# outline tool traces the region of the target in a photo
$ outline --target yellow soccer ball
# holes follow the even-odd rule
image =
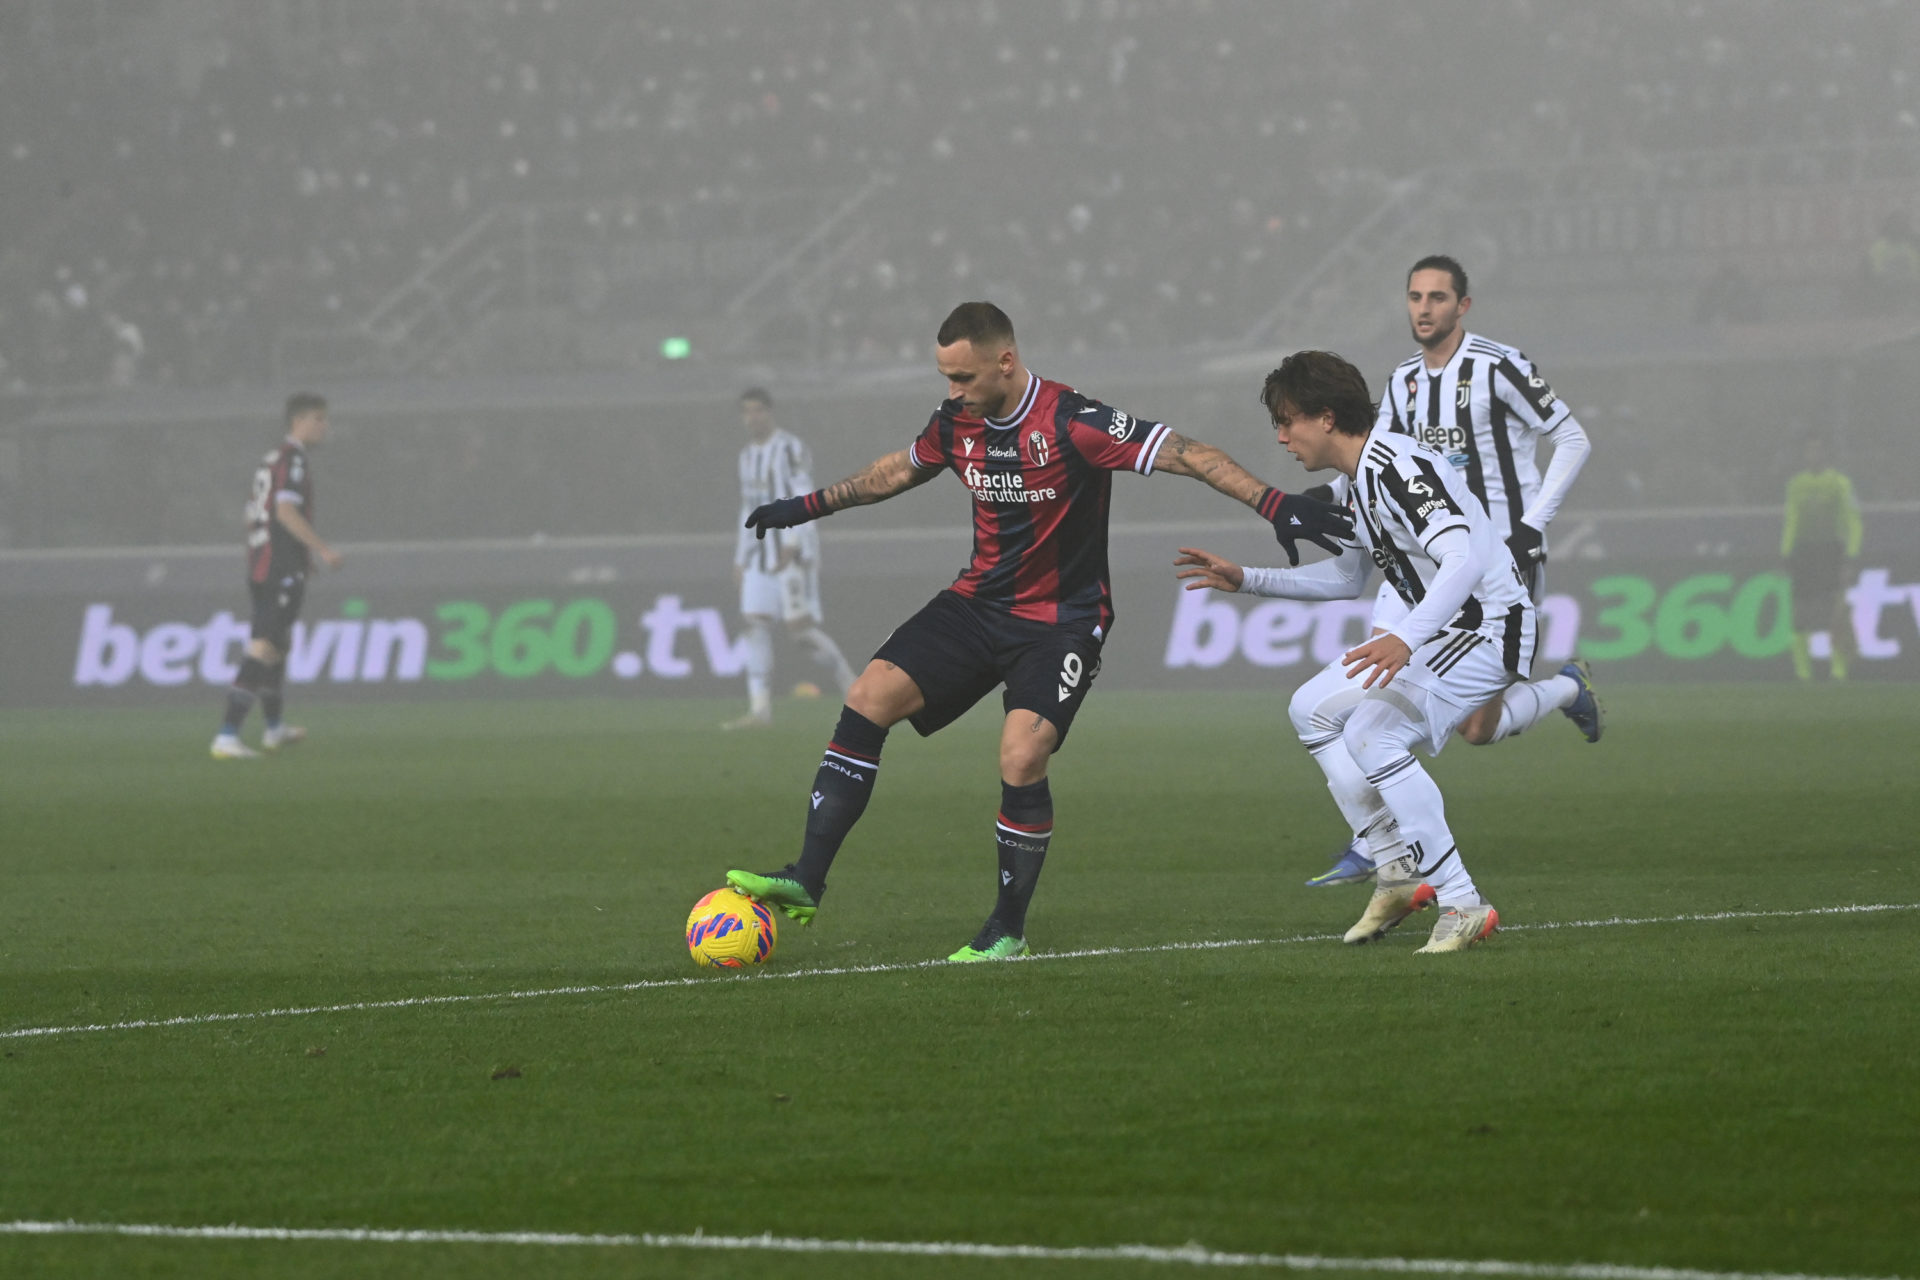
[[[772,955],[778,938],[774,913],[764,905],[730,886],[707,893],[695,905],[687,920],[686,939],[691,958],[701,967],[739,968],[762,963]]]

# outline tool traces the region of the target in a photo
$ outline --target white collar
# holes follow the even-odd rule
[[[1037,397],[1040,381],[1037,375],[1029,371],[1029,378],[1022,396],[1013,412],[1004,418],[983,417],[987,427],[995,429],[1009,429],[1017,426],[1031,409]]]

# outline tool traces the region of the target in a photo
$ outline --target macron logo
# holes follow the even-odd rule
[[[811,794],[812,808],[817,809],[824,798],[823,793],[816,790]]]
[[[1010,884],[1012,877],[1010,871],[1002,869],[1001,878],[1003,886]]]
[[[966,456],[970,456],[974,445],[974,440],[970,437],[963,437],[962,442],[963,452]]]
[[[1300,526],[1302,522],[1297,515],[1290,517],[1290,523],[1295,526]]]

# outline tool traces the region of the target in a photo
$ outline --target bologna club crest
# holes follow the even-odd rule
[[[1028,437],[1029,452],[1035,466],[1043,467],[1047,465],[1048,457],[1048,441],[1041,431],[1035,430]]]

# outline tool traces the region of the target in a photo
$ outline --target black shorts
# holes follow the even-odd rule
[[[252,603],[251,638],[271,643],[284,656],[290,651],[293,626],[303,605],[306,582],[304,575],[274,577],[263,583],[250,583]]]
[[[1794,630],[1804,632],[1825,629],[1830,623],[1844,584],[1845,549],[1840,542],[1801,542],[1788,557]]]
[[[873,657],[901,668],[915,683],[925,699],[925,707],[908,719],[918,733],[926,737],[952,723],[995,687],[1004,683],[1003,710],[1030,710],[1053,724],[1058,732],[1057,751],[1099,671],[1102,640],[1094,634],[1095,622],[1050,624],[1019,618],[948,590],[940,593],[890,635]]]

